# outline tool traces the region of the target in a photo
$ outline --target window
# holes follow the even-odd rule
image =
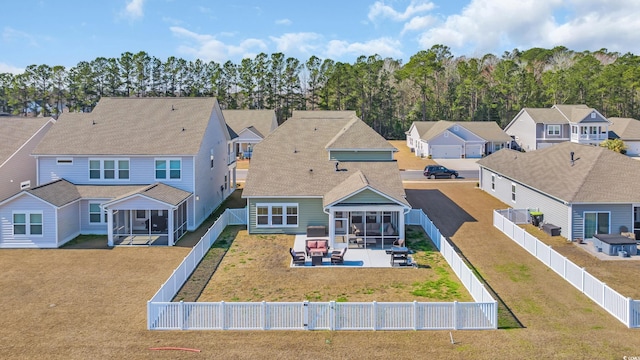
[[[281,227],[294,227],[298,226],[298,204],[256,204],[256,225],[259,227],[270,227],[274,226]]]
[[[561,127],[560,125],[548,125],[547,128],[547,134],[550,135],[554,136],[558,136],[560,135]]]
[[[13,235],[42,235],[43,231],[42,213],[30,212],[21,212],[13,214]]]
[[[513,202],[516,202],[516,184],[512,183],[511,188],[511,198]]]
[[[495,174],[491,174],[491,187],[492,191],[495,191]]]
[[[599,133],[599,127],[595,126],[589,126],[589,134],[594,135]]]
[[[572,133],[573,134],[577,134],[578,132],[578,127],[574,126],[571,127]]]
[[[97,180],[120,180],[129,179],[129,160],[101,159],[89,159],[89,178]]]
[[[89,203],[89,222],[93,224],[96,224],[107,223],[107,212],[102,210],[100,204],[98,203]]]
[[[181,159],[156,159],[155,162],[155,179],[181,179]]]

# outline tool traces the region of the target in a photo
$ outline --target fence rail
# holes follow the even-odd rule
[[[406,217],[406,225],[420,225],[430,237],[476,302],[463,302],[441,303],[419,302],[402,303],[392,302],[266,302],[251,303],[241,302],[170,302],[210,247],[227,225],[246,223],[246,209],[227,209],[204,236],[147,304],[148,329],[153,330],[426,330],[461,329],[477,330],[497,328],[498,308],[495,300],[425,214],[420,210],[412,210]]]
[[[630,328],[640,328],[640,301],[623,296],[587,272],[547,245],[515,224],[503,215],[505,210],[500,211],[496,210],[493,217],[494,226],[500,230],[539,260],[616,318]]]

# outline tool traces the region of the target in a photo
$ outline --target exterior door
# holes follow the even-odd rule
[[[588,239],[592,238],[596,234],[610,234],[610,212],[584,212],[584,239]]]

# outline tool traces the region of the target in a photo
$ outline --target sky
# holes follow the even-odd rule
[[[243,58],[252,58],[262,52],[269,54],[279,52],[304,62],[313,55],[320,58],[352,63],[361,55],[378,55],[408,62],[411,56],[436,44],[448,46],[454,56],[480,57],[489,53],[499,56],[514,49],[526,50],[535,47],[551,48],[560,45],[576,51],[607,49],[611,51],[640,54],[640,0],[338,0],[306,1],[270,0],[4,0],[1,7],[0,24],[0,72],[20,73],[30,64],[62,65],[69,68],[81,61],[91,61],[98,57],[119,57],[122,53],[143,51],[164,61],[170,56],[193,60],[240,63]]]

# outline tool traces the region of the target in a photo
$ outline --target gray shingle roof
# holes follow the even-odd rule
[[[614,117],[607,119],[612,123],[609,126],[610,135],[614,135],[624,141],[640,141],[640,121],[635,119],[629,118],[622,118]]]
[[[335,145],[336,136],[341,133],[345,140],[351,137],[351,131],[343,131],[352,120],[350,117],[323,118],[319,116],[291,118],[255,147],[243,194],[244,197],[272,196],[293,197],[299,196],[322,197],[327,196],[327,200],[339,198],[346,192],[359,188],[361,184],[343,189],[336,189],[341,184],[351,183],[350,177],[360,172],[365,176],[369,187],[384,193],[399,202],[408,205],[396,161],[382,161],[370,162],[360,161],[340,162],[339,167],[342,171],[336,171],[335,161],[329,160],[327,146],[332,140]],[[380,135],[357,118],[362,124],[351,124],[350,129],[357,130],[359,146],[363,146],[369,141],[372,147],[380,147]],[[394,148],[389,144],[387,149]]]
[[[259,133],[263,137],[271,133],[278,126],[276,121],[274,125],[275,114],[274,110],[223,110],[223,115],[227,123],[233,130],[237,134],[238,134],[245,129],[253,126]]]
[[[33,152],[37,155],[193,155],[198,152],[206,129],[213,114],[216,104],[215,98],[102,98],[91,113],[79,115],[62,114],[56,123]],[[225,131],[225,138],[229,135],[224,127],[221,131]]]
[[[26,190],[29,193],[57,207],[60,207],[82,198],[75,185],[63,179],[59,180],[56,180],[49,183]]]
[[[579,122],[595,110],[583,104],[579,104],[575,105],[555,105],[550,108],[524,108],[523,111],[527,112],[535,123],[550,124],[566,124],[570,122],[576,123]]]
[[[564,142],[547,148],[525,153],[504,149],[478,161],[478,164],[499,174],[517,181],[563,201],[571,203],[623,203],[640,202],[640,162],[602,147],[598,147],[568,142]],[[570,165],[570,152],[574,152],[574,164]]]
[[[495,121],[471,121],[467,122],[461,121],[454,122],[443,120],[435,122],[423,121],[416,121],[413,124],[417,129],[421,139],[428,141],[440,135],[441,133],[455,125],[458,125],[464,128],[487,141],[494,142],[507,142],[511,141],[511,137],[505,133]]]
[[[0,165],[2,164],[32,137],[40,129],[51,119],[49,118],[25,117],[0,117]]]

